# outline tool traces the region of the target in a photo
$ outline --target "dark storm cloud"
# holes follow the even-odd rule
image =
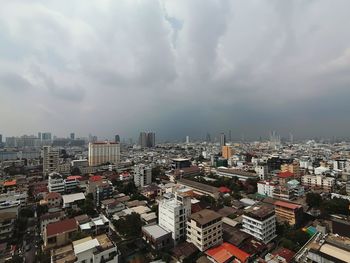
[[[348,29],[350,2],[345,0],[325,1],[289,1],[269,0],[253,1],[199,0],[189,1],[185,0],[141,1],[128,0],[112,1],[64,1],[6,1],[0,11],[1,44],[0,57],[0,88],[2,92],[0,116],[6,128],[0,132],[18,134],[49,127],[58,134],[64,135],[73,130],[84,135],[90,132],[108,137],[117,132],[125,137],[136,136],[140,129],[155,130],[160,138],[181,138],[186,135],[203,137],[207,131],[214,133],[231,129],[234,136],[239,139],[243,133],[248,137],[265,136],[270,129],[302,136],[343,136],[350,130],[350,125],[346,120],[350,108],[348,104],[350,81],[350,33]],[[26,111],[31,117],[24,126],[14,122]],[[20,105],[11,103],[15,98],[21,101]]]

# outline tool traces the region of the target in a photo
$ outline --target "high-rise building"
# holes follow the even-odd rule
[[[70,138],[71,140],[75,140],[75,133],[70,133]]]
[[[189,144],[190,142],[190,137],[188,136],[186,136],[186,144]]]
[[[2,134],[0,134],[0,144],[2,144]]]
[[[220,146],[225,146],[226,144],[226,137],[224,133],[221,133],[220,136]]]
[[[38,138],[41,142],[42,138],[42,133],[40,132],[38,132]]]
[[[226,159],[228,159],[232,156],[233,152],[232,146],[222,146],[222,157]]]
[[[56,149],[54,149],[50,146],[44,146],[43,149],[43,175],[46,176],[53,172],[55,172],[58,166],[59,162],[59,151]]]
[[[115,141],[116,143],[120,143],[120,136],[119,135],[115,135]]]
[[[42,136],[42,140],[45,141],[51,141],[52,139],[52,134],[50,132],[46,132],[41,134]]]
[[[206,142],[211,142],[211,137],[209,133],[207,133],[206,138]]]
[[[148,185],[151,184],[152,180],[152,172],[151,168],[146,166],[142,164],[134,166],[134,182],[137,187],[143,187]]]
[[[183,193],[176,193],[175,196],[170,198],[161,200],[159,204],[159,225],[166,230],[170,231],[175,244],[177,244],[181,239],[185,239],[186,235],[186,223],[191,214],[191,198]]]
[[[89,145],[88,154],[89,166],[97,166],[106,163],[118,164],[120,159],[120,147],[119,143],[111,142],[105,141],[107,142],[99,142],[91,143],[90,141]]]
[[[228,138],[229,142],[232,142],[232,133],[230,129],[229,132]]]
[[[155,147],[155,133],[153,132],[140,132],[139,139],[139,146],[140,144],[141,148],[145,148],[149,147],[150,148]]]

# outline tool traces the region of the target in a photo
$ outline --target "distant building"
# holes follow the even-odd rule
[[[141,132],[139,136],[139,144],[141,147],[142,148],[151,148],[155,147],[155,133],[153,132]]]
[[[142,164],[140,164],[134,166],[134,182],[137,187],[143,187],[148,185],[151,184],[152,180],[152,169],[149,167]]]
[[[59,152],[58,150],[53,148],[50,146],[44,146],[43,149],[42,153],[43,159],[43,175],[46,176],[53,172],[55,172],[59,164]]]
[[[243,227],[243,231],[251,235],[257,239],[262,241],[266,244],[273,240],[276,236],[276,217],[274,209],[266,206],[255,206],[250,209],[243,215],[243,219],[242,223]]]
[[[101,142],[89,143],[88,158],[89,162],[89,166],[96,166],[107,163],[118,164],[120,159],[120,147],[119,143],[111,142],[106,142]]]
[[[222,157],[226,159],[232,158],[230,157],[233,155],[233,151],[232,146],[222,146]]]
[[[282,164],[281,167],[281,172],[288,172],[293,173],[295,177],[299,178],[301,176],[300,167],[299,163],[297,161],[293,161],[293,163],[289,164]]]
[[[322,189],[328,192],[331,192],[335,184],[335,178],[331,177],[327,177],[322,175],[306,175],[302,176],[302,185],[306,187],[313,188],[317,188]]]
[[[220,146],[225,146],[226,144],[226,137],[224,133],[221,133],[220,136]]]
[[[221,220],[222,216],[212,210],[204,209],[200,211],[191,215],[189,220],[187,222],[187,242],[192,243],[202,252],[212,247],[223,243],[222,235],[222,222]]]
[[[188,136],[186,136],[186,144],[189,144],[190,142],[190,137]]]
[[[70,133],[70,138],[71,140],[75,140],[75,133]]]
[[[115,143],[120,143],[120,136],[119,135],[115,135]]]
[[[173,159],[172,162],[172,166],[171,164],[172,169],[180,169],[187,168],[191,166],[191,163],[189,159],[183,158],[176,158],[178,159]]]

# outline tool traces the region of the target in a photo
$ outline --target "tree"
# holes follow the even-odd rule
[[[307,206],[318,208],[321,206],[322,202],[322,196],[321,198],[320,194],[311,192],[312,193],[307,193],[306,198],[306,203],[309,205]]]
[[[141,232],[142,222],[139,214],[135,213],[131,213],[131,214],[119,219],[120,220],[114,220],[113,223],[119,233],[124,236],[129,238],[133,237],[137,237],[141,235]]]
[[[345,199],[339,198],[335,198],[328,200],[324,200],[322,203],[321,209],[324,215],[332,214],[336,214],[349,215],[349,201]]]

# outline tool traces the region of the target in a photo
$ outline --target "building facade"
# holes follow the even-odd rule
[[[221,215],[209,209],[205,209],[191,215],[187,222],[187,242],[193,243],[200,251],[204,251],[214,246],[222,244],[223,241],[222,236],[222,226]]]
[[[120,147],[119,143],[111,142],[96,142],[92,143],[89,143],[88,158],[89,162],[89,166],[96,166],[107,163],[118,164],[120,159]]]
[[[43,149],[42,153],[43,159],[43,175],[46,176],[50,174],[51,173],[56,171],[59,164],[59,151],[56,149],[54,149],[50,146],[44,146]]]
[[[151,184],[152,180],[152,169],[149,167],[141,164],[139,165],[134,166],[134,182],[137,187],[143,187],[148,185]]]

